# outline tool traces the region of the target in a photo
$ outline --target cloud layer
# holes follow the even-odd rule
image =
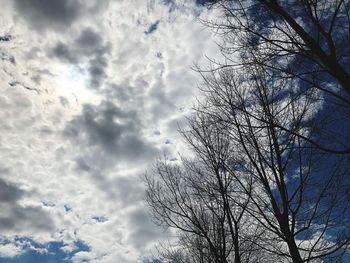
[[[204,61],[204,54],[213,54],[217,51],[210,34],[197,21],[198,16],[204,18],[215,15],[192,1],[177,3],[170,1],[99,1],[95,0],[83,1],[70,0],[50,1],[35,0],[21,1],[4,1],[4,7],[1,11],[0,52],[1,80],[0,115],[5,122],[0,123],[0,205],[3,212],[0,217],[0,257],[13,256],[36,249],[34,244],[46,245],[52,242],[63,242],[62,252],[74,252],[72,262],[135,262],[150,254],[154,244],[166,237],[162,230],[152,224],[143,200],[144,188],[141,178],[143,173],[150,168],[155,159],[164,154],[173,157],[184,149],[176,130],[193,103],[198,77],[190,68],[194,63]],[[75,245],[79,241],[88,246],[90,251],[74,251]],[[32,246],[21,245],[15,240],[19,237],[31,240]]]

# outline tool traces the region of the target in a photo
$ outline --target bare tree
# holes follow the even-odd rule
[[[191,256],[196,255],[194,262],[316,262],[320,260],[341,260],[350,239],[349,198],[347,191],[349,184],[346,175],[348,170],[349,157],[345,155],[334,155],[321,151],[308,140],[317,124],[315,118],[318,108],[322,106],[319,89],[310,89],[306,92],[299,93],[300,87],[288,79],[274,78],[258,67],[236,73],[229,70],[214,71],[204,77],[205,84],[202,89],[207,98],[196,110],[196,115],[189,119],[189,129],[182,132],[197,158],[190,160],[182,159],[182,166],[161,162],[157,164],[154,176],[147,179],[148,186],[147,199],[158,222],[163,225],[177,228],[185,234],[181,236],[191,248]],[[261,255],[260,260],[256,256]]]
[[[286,1],[270,0],[218,0],[211,6],[220,10],[222,15],[213,21],[201,21],[223,37],[220,46],[224,60],[220,61],[211,59],[212,67],[206,70],[198,68],[201,73],[214,71],[228,68],[234,71],[243,71],[248,68],[258,66],[268,74],[276,78],[287,79],[300,87],[299,92],[304,93],[309,89],[319,89],[323,94],[318,98],[324,101],[324,108],[318,112],[324,116],[323,120],[324,126],[318,132],[318,139],[314,136],[307,139],[315,146],[329,153],[350,154],[349,136],[333,128],[328,124],[338,122],[334,125],[347,125],[350,121],[349,71],[350,61],[350,18],[349,14],[350,2],[346,0],[318,0],[308,1],[290,0]],[[305,140],[306,138],[299,134],[299,138]]]
[[[251,68],[237,75],[229,70],[223,70],[204,75],[205,85],[203,91],[207,94],[205,104],[196,109],[211,119],[218,129],[227,131],[228,139],[233,146],[230,160],[241,168],[237,170],[232,164],[225,164],[226,169],[245,191],[253,206],[247,206],[247,212],[279,240],[285,243],[288,249],[275,250],[274,253],[291,258],[293,262],[305,262],[327,258],[340,259],[350,239],[349,222],[349,204],[346,192],[349,187],[347,176],[349,159],[347,155],[337,157],[314,147],[308,138],[318,125],[315,115],[323,100],[319,100],[320,95],[318,89],[310,89],[305,93],[298,92],[301,87],[289,79],[275,78],[259,67]],[[241,182],[242,174],[250,178]],[[269,247],[273,249],[275,242]]]
[[[190,262],[206,263],[251,262],[279,262],[275,260],[266,261],[262,259],[273,258],[270,256],[263,257],[269,252],[263,251],[256,241],[258,236],[264,234],[265,230],[261,228],[257,222],[248,217],[245,213],[250,203],[250,198],[235,180],[227,171],[224,164],[228,162],[232,149],[227,134],[223,131],[218,130],[216,126],[211,124],[204,115],[198,115],[189,121],[191,129],[182,133],[196,154],[196,158],[190,160],[182,158],[181,164],[172,164],[167,161],[160,161],[156,164],[155,171],[151,176],[146,176],[147,188],[147,200],[152,210],[156,222],[163,226],[172,227],[180,230],[179,241],[182,247],[187,249],[186,256],[171,249],[166,251],[168,258],[175,257],[180,262],[186,258],[191,258]]]
[[[225,38],[225,43],[222,47],[230,66],[243,66],[257,63],[277,72],[292,77],[296,77],[306,85],[316,86],[322,90],[337,95],[325,84],[333,79],[350,95],[350,75],[348,70],[350,51],[350,17],[349,13],[350,5],[348,0],[258,0],[217,0],[213,6],[222,11],[222,15],[218,21],[202,21],[208,26],[217,29]],[[226,62],[224,66],[229,66]]]
[[[213,6],[221,9],[223,15],[216,21],[203,21],[206,25],[215,29],[224,37],[221,46],[224,63],[212,60],[214,66],[206,70],[199,69],[204,82],[201,88],[204,98],[189,121],[189,126],[182,134],[195,155],[193,159],[182,158],[180,163],[174,164],[165,160],[157,163],[153,174],[146,176],[148,201],[155,219],[161,225],[178,229],[179,241],[175,250],[173,246],[164,250],[164,257],[174,262],[227,263],[236,262],[341,262],[350,242],[350,216],[348,172],[350,168],[350,150],[348,138],[339,133],[340,129],[328,128],[341,123],[349,123],[350,95],[348,64],[350,51],[349,42],[349,2],[345,0],[284,1],[270,0],[218,0]]]

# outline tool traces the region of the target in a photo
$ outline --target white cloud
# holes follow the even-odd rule
[[[190,109],[196,92],[195,87],[199,77],[189,68],[196,62],[203,61],[205,53],[214,53],[216,49],[210,34],[196,20],[199,10],[192,1],[165,5],[163,1],[104,1],[102,7],[94,6],[101,1],[66,1],[70,5],[85,6],[81,9],[64,9],[53,10],[48,6],[36,8],[43,1],[31,0],[32,5],[8,1],[1,12],[1,35],[12,34],[13,40],[0,43],[0,54],[4,54],[0,60],[1,72],[0,116],[3,121],[0,125],[0,167],[7,173],[1,173],[0,178],[9,187],[16,187],[21,194],[10,202],[0,204],[8,209],[5,217],[16,219],[18,215],[13,214],[16,208],[27,216],[32,209],[46,216],[50,226],[37,232],[37,217],[28,217],[27,221],[19,220],[14,226],[15,231],[2,231],[3,239],[12,240],[16,234],[42,244],[52,241],[64,241],[64,251],[74,251],[74,241],[80,240],[90,247],[90,252],[77,252],[73,258],[73,262],[134,262],[147,254],[154,243],[164,238],[163,230],[151,225],[143,199],[143,184],[140,177],[158,156],[166,153],[171,156],[183,150],[183,146],[176,131],[176,125]],[[20,253],[21,248],[10,243],[0,249],[13,256]],[[155,21],[159,21],[157,29],[148,34],[144,34]],[[202,10],[201,16],[213,15],[206,10]],[[59,12],[63,12],[64,20],[60,20]]]
[[[7,243],[9,244],[1,245],[0,246],[0,257],[14,257],[20,255],[22,252],[22,248],[15,245],[11,243]]]

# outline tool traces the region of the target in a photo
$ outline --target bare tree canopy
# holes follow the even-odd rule
[[[350,152],[348,131],[340,126],[349,128],[350,108],[350,82],[348,69],[350,52],[349,15],[349,1],[290,1],[246,0],[226,1],[215,1],[213,7],[223,11],[217,21],[202,21],[222,36],[221,49],[224,62],[211,59],[212,67],[205,70],[198,68],[203,80],[200,87],[203,97],[192,116],[188,118],[188,127],[180,132],[194,154],[194,158],[183,158],[177,163],[161,159],[155,166],[154,172],[146,176],[147,198],[156,222],[163,226],[177,229],[178,242],[160,250],[165,262],[231,263],[254,262],[344,262],[350,242],[350,211],[349,188]]]
[[[206,25],[215,29],[224,36],[225,41],[222,47],[228,63],[221,66],[244,66],[257,63],[276,72],[300,79],[305,84],[312,84],[327,92],[333,93],[333,89],[325,87],[325,83],[335,83],[350,95],[350,87],[349,59],[350,53],[350,20],[349,13],[350,3],[346,0],[336,0],[332,1],[326,0],[306,1],[292,0],[285,1],[271,0],[217,0],[213,6],[222,12],[222,16],[216,21],[203,21]]]
[[[206,93],[206,101],[197,108],[197,114],[189,120],[190,128],[182,133],[196,155],[194,160],[184,160],[180,166],[165,162],[156,164],[155,177],[148,177],[148,200],[159,223],[179,229],[196,237],[202,237],[207,246],[208,256],[212,261],[193,261],[197,262],[268,262],[290,262],[310,262],[322,258],[335,260],[341,258],[350,239],[349,223],[349,206],[347,190],[350,186],[346,176],[349,168],[349,157],[344,155],[333,155],[308,146],[309,142],[294,134],[302,134],[307,139],[310,135],[309,128],[315,125],[313,115],[320,105],[318,89],[309,90],[308,94],[300,95],[299,91],[292,92],[294,84],[289,81],[274,80],[260,71],[246,73],[243,79],[235,76],[231,71],[221,70],[206,76],[203,89]],[[263,257],[258,261],[256,255],[273,254],[277,259],[269,260]],[[287,132],[278,126],[287,127],[294,132]],[[218,244],[218,235],[222,239]]]

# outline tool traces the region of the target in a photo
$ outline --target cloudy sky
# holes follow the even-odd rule
[[[0,262],[142,262],[143,258],[151,255],[155,243],[165,240],[167,233],[152,224],[143,198],[144,190],[142,176],[157,158],[164,155],[175,161],[179,153],[184,153],[185,149],[177,132],[178,125],[183,125],[184,116],[189,113],[197,95],[196,85],[200,82],[200,77],[191,68],[195,63],[206,64],[205,55],[213,57],[217,52],[213,35],[199,23],[198,18],[211,19],[216,15],[202,6],[204,1],[134,0],[1,0],[0,21],[0,76],[1,80],[0,107],[1,122],[0,129]]]

